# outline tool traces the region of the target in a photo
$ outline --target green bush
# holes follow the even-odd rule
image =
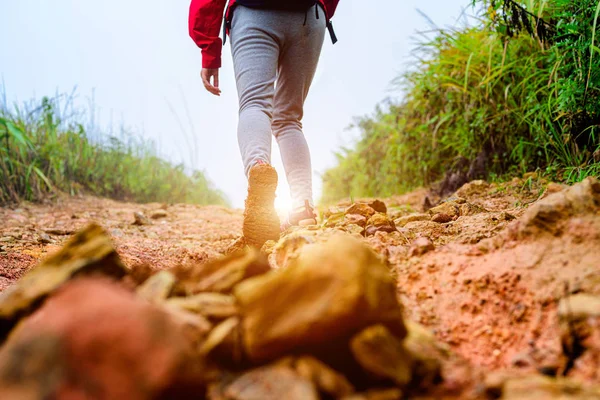
[[[5,107],[0,108],[0,204],[16,203],[22,200],[40,201],[60,190],[72,194],[86,193],[125,201],[212,204],[226,204],[224,194],[214,188],[201,172],[195,171],[191,176],[185,173],[183,166],[176,166],[158,157],[149,142],[131,135],[126,135],[127,143],[115,137],[109,137],[104,140],[92,140],[81,123],[76,122],[77,116],[72,117],[73,121],[61,120],[57,111],[58,99],[44,98],[39,106],[28,112],[18,109],[10,111]]]
[[[554,179],[572,182],[598,172],[598,145],[597,130],[600,114],[600,50],[596,36],[598,5],[589,0],[555,0],[518,3],[507,1],[477,1],[479,22],[468,27],[439,30],[434,37],[419,44],[414,66],[394,82],[404,95],[402,101],[376,110],[374,115],[361,118],[357,124],[362,136],[353,149],[344,149],[338,153],[338,165],[325,173],[323,178],[324,190],[322,201],[326,203],[348,196],[385,196],[402,192],[440,180],[450,171],[461,170],[470,179],[482,177],[506,177],[541,168]]]

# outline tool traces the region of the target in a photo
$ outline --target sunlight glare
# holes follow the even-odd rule
[[[275,207],[278,215],[283,220],[288,217],[289,212],[293,209],[293,203],[291,198],[287,184],[280,182],[279,186],[276,193]]]

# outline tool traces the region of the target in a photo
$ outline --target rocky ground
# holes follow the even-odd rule
[[[472,399],[600,399],[600,183],[592,178],[572,187],[548,183],[532,174],[502,185],[473,181],[445,200],[436,198],[424,190],[382,201],[368,200],[321,210],[321,226],[287,232],[278,243],[268,242],[260,252],[247,249],[223,258],[241,233],[241,210],[183,205],[136,205],[92,198],[64,198],[53,204],[0,209],[0,381],[0,399],[82,398],[127,399],[165,398],[254,399],[331,399],[362,400],[463,398]]]

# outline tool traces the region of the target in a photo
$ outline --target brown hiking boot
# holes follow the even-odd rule
[[[267,240],[278,240],[280,235],[280,222],[274,206],[275,194],[278,182],[278,177],[275,169],[271,166],[265,163],[258,163],[249,171],[249,179],[248,196],[246,200],[243,224],[243,234],[246,240],[246,244],[260,249]]]
[[[296,209],[293,212],[289,214],[288,220],[281,226],[281,230],[284,231],[293,226],[297,226],[304,227],[313,225],[317,225],[316,215],[313,208],[308,200],[306,200],[304,206]]]

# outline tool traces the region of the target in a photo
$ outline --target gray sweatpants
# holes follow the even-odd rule
[[[230,35],[235,74],[239,99],[238,141],[246,173],[260,160],[270,163],[271,155],[271,134],[277,140],[295,207],[301,207],[307,199],[312,205],[312,170],[309,149],[302,130],[303,106],[313,79],[323,44],[326,27],[326,20],[323,10],[318,5],[318,17],[314,6],[308,13],[252,9],[238,5],[234,11]]]

